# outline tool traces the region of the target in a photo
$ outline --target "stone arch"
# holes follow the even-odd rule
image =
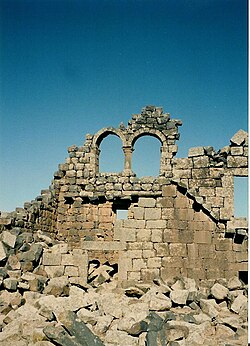
[[[132,137],[131,135],[128,141],[128,145],[132,147],[132,149],[134,145],[137,140],[138,139],[143,136],[152,136],[156,138],[161,142],[163,148],[164,147],[166,146],[166,138],[162,132],[158,130],[152,129],[141,129],[133,133]]]
[[[111,127],[107,127],[109,128],[104,128],[99,131],[94,135],[93,142],[93,147],[98,149],[101,143],[104,138],[111,134],[115,135],[119,137],[122,143],[122,147],[126,145],[126,138],[124,134],[123,134],[121,130]]]
[[[123,134],[121,130],[111,127],[107,127],[109,128],[104,128],[99,131],[94,135],[92,145],[92,151],[94,155],[93,156],[95,171],[96,174],[99,173],[99,165],[100,147],[101,142],[102,144],[103,139],[110,135],[114,135],[118,137],[121,141],[122,145],[123,148],[126,141],[126,138],[124,134]]]
[[[166,137],[161,131],[153,129],[145,128],[147,129],[141,129],[133,133],[133,135],[129,137],[128,144],[129,142],[129,147],[131,147],[131,151],[133,151],[134,144],[135,144],[137,140],[141,137],[148,136],[154,137],[159,140],[161,144],[160,151],[161,152],[160,157],[160,162],[159,164],[160,170],[159,174],[162,174],[164,172],[164,168],[166,160],[167,146],[167,139]]]

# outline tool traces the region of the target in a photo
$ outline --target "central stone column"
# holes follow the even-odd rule
[[[124,161],[124,173],[133,173],[132,170],[132,153],[134,149],[130,146],[123,146],[124,156],[125,160]]]

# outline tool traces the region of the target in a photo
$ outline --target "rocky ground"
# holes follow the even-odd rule
[[[51,346],[55,345],[72,346],[116,346],[188,346],[209,345],[222,346],[247,345],[247,286],[236,277],[214,281],[200,281],[198,285],[194,280],[186,278],[176,278],[167,282],[156,281],[149,284],[130,282],[123,285],[119,285],[113,269],[108,265],[99,266],[92,263],[90,267],[88,285],[71,284],[67,276],[53,277],[46,276],[40,261],[44,247],[53,246],[52,241],[47,236],[5,232],[1,233],[0,250],[0,272],[1,282],[0,305],[0,346]]]

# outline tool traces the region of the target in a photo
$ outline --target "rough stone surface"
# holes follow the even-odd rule
[[[226,298],[229,292],[229,290],[225,287],[222,285],[218,283],[216,283],[212,286],[211,291],[211,293],[214,298],[220,300],[222,300]]]

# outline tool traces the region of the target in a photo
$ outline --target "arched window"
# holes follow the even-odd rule
[[[122,148],[122,143],[119,137],[113,134],[108,134],[101,142],[99,146],[100,151],[99,158],[99,172],[103,172],[118,173],[123,171],[124,161],[124,156]]]
[[[160,168],[161,150],[160,152],[161,144],[159,139],[155,137],[148,135],[144,135],[135,140],[134,147],[133,145],[134,150],[132,158],[132,170],[136,175],[138,177],[152,176],[154,177],[159,176]]]

